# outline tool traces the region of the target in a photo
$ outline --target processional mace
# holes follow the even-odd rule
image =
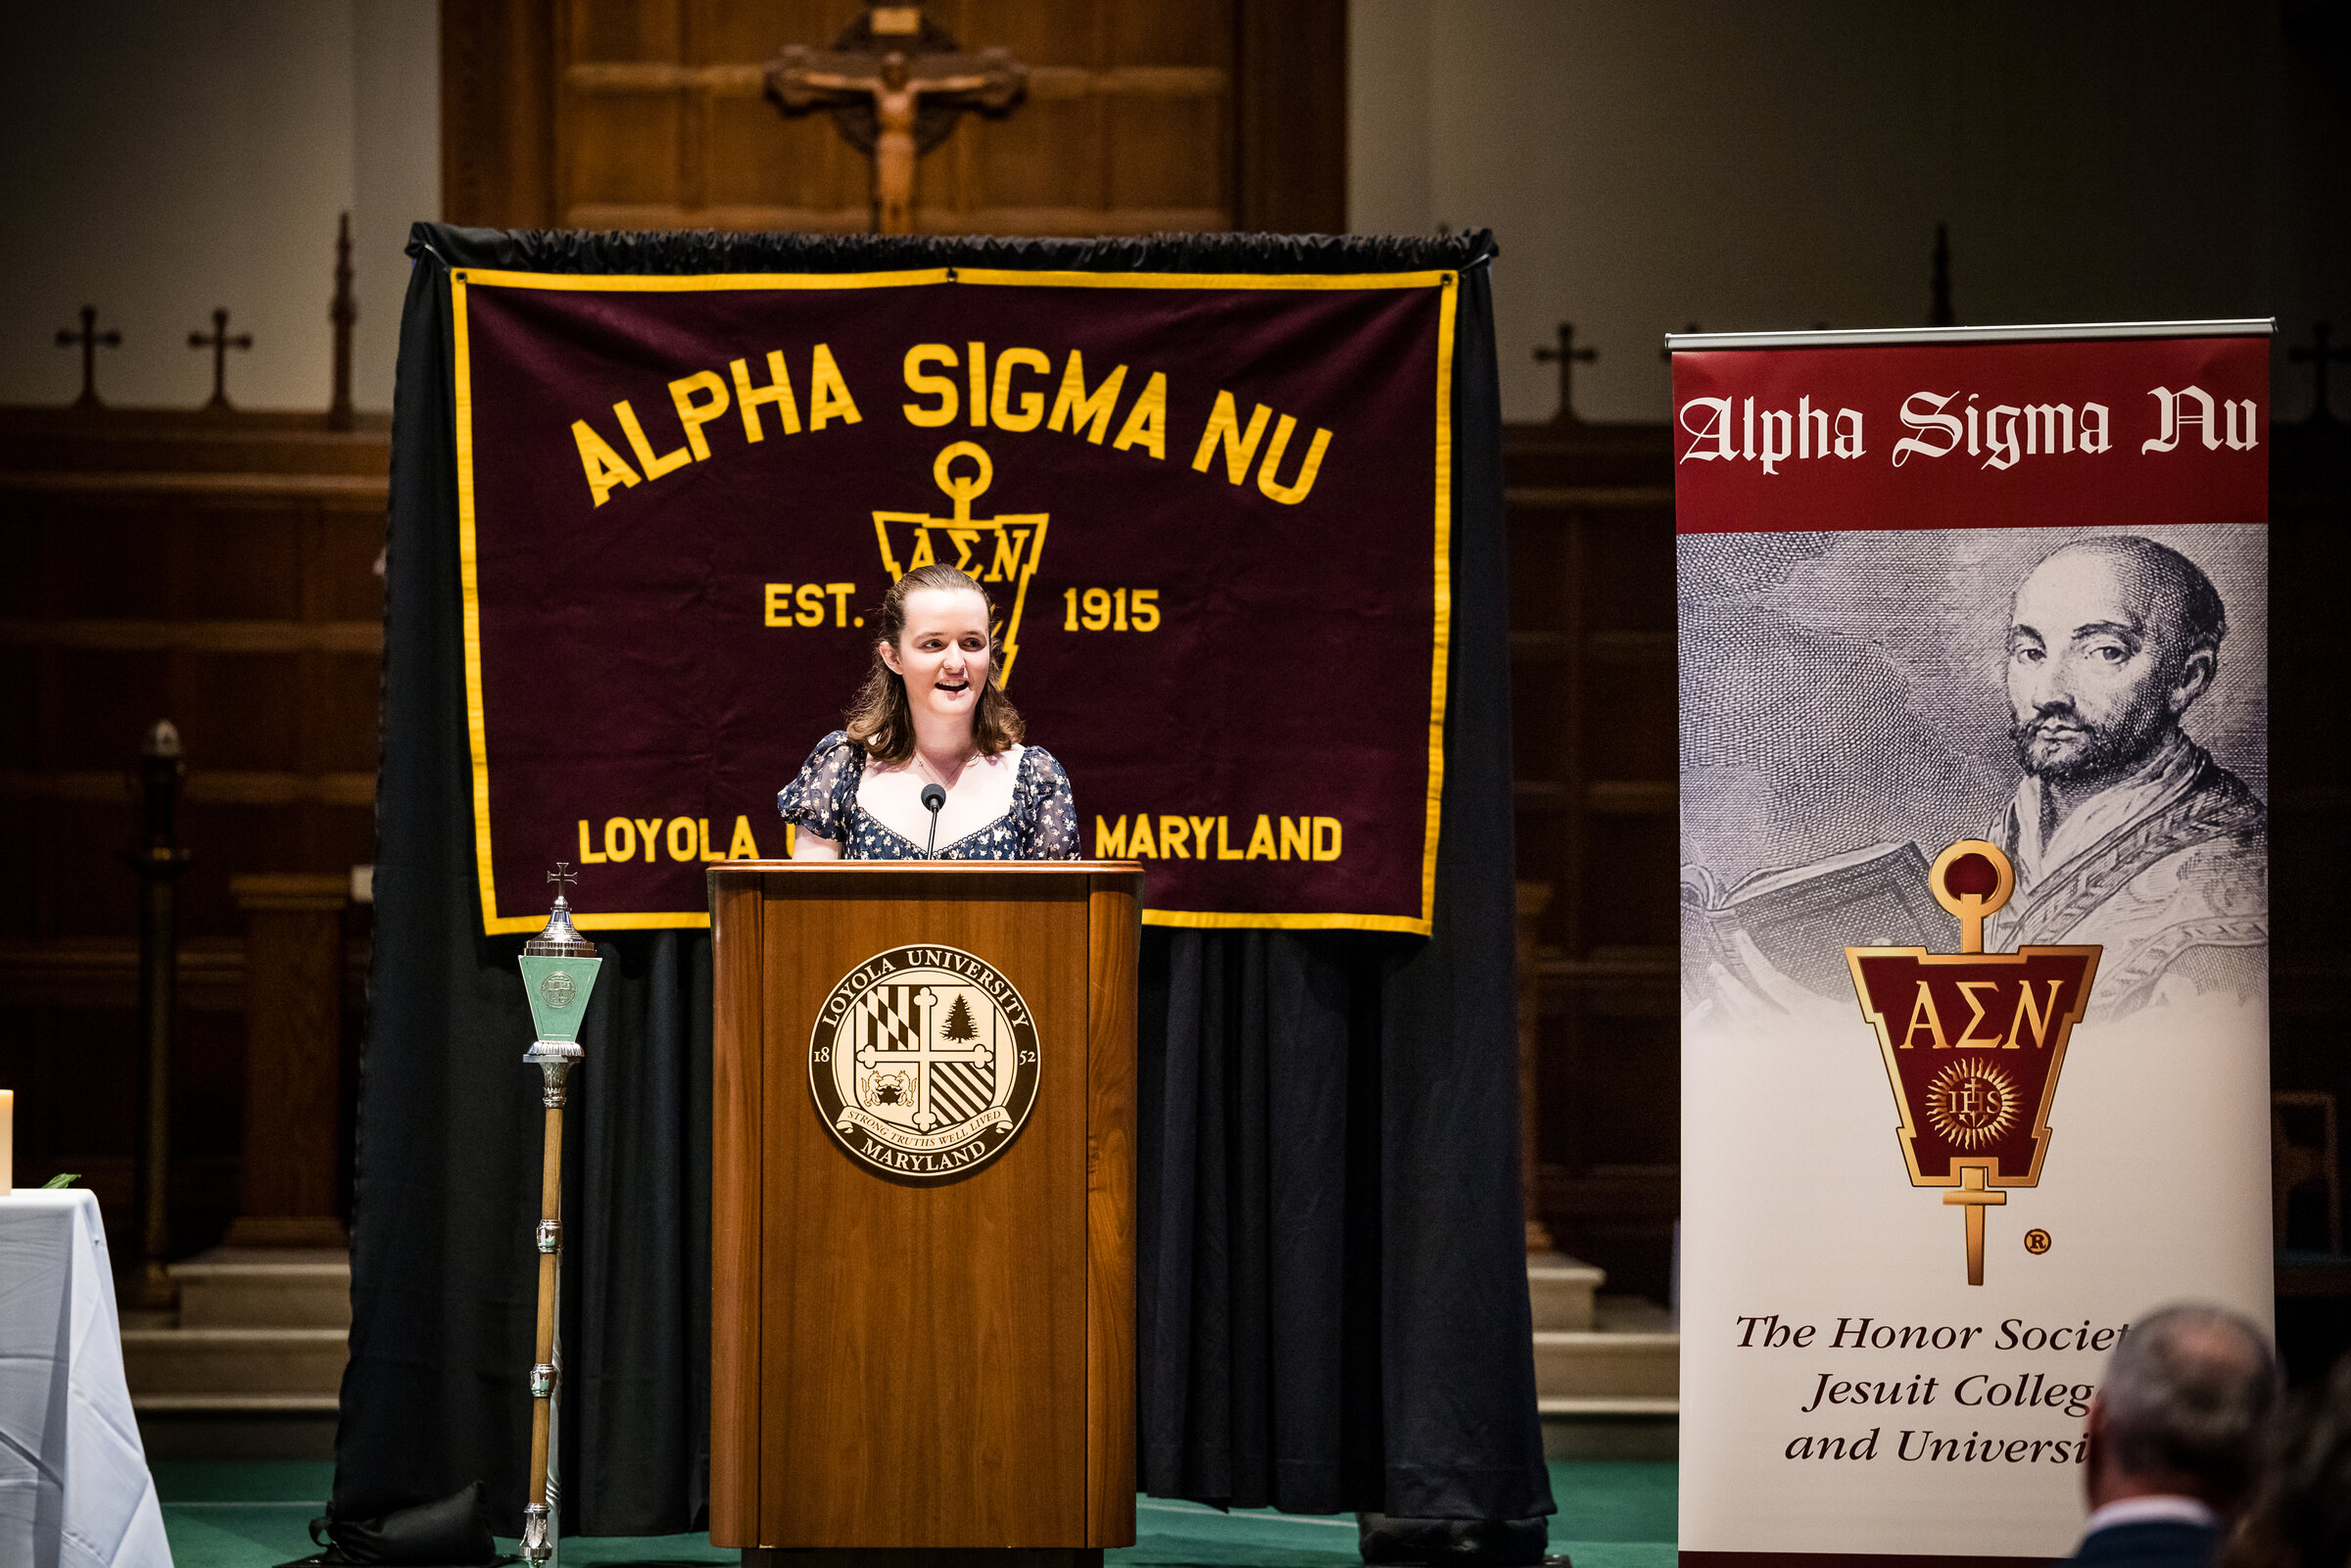
[[[541,1209],[535,1243],[539,1255],[535,1354],[529,1384],[534,1399],[529,1488],[521,1546],[525,1560],[536,1568],[554,1558],[559,1531],[557,1507],[559,1494],[556,1455],[556,1396],[560,1362],[558,1332],[562,1132],[568,1070],[585,1056],[577,1038],[600,962],[594,946],[577,934],[562,885],[578,879],[559,861],[548,879],[558,886],[545,928],[525,943],[519,961],[537,1037],[523,1060],[541,1069],[544,1116]]]

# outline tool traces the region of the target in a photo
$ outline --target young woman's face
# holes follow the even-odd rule
[[[959,718],[968,724],[976,711],[980,691],[989,677],[989,638],[987,605],[976,590],[923,590],[910,593],[904,600],[905,627],[896,646],[884,645],[885,661],[904,679],[911,710],[917,717]]]

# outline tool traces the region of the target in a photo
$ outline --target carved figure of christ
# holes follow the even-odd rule
[[[789,115],[861,99],[870,100],[877,119],[873,150],[873,199],[877,233],[910,233],[919,144],[916,119],[926,100],[1000,113],[1011,105],[1025,85],[1025,72],[995,50],[976,57],[962,54],[910,55],[895,48],[878,56],[833,52],[819,54],[797,47],[785,49],[770,76],[771,88]]]
[[[914,1047],[910,1050],[884,1051],[868,1046],[858,1049],[857,1064],[863,1069],[905,1065],[915,1067],[917,1089],[912,1123],[925,1134],[935,1129],[941,1119],[930,1107],[930,1068],[933,1063],[973,1063],[993,1062],[994,1046],[984,1043],[958,1050],[948,1049],[935,1039],[935,1020],[937,1009],[936,993],[926,987],[913,996],[919,1019]]]

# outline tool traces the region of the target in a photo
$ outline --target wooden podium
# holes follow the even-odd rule
[[[1132,862],[732,862],[709,871],[714,958],[710,1539],[744,1550],[746,1564],[1082,1564],[1134,1540],[1135,973],[1142,873]]]

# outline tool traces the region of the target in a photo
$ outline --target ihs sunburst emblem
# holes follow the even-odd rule
[[[1980,1060],[1964,1059],[1946,1065],[1930,1082],[1926,1098],[1927,1117],[1936,1131],[1953,1145],[1970,1151],[2000,1139],[2015,1123],[2019,1114],[2019,1097],[2013,1081],[1995,1066]]]

